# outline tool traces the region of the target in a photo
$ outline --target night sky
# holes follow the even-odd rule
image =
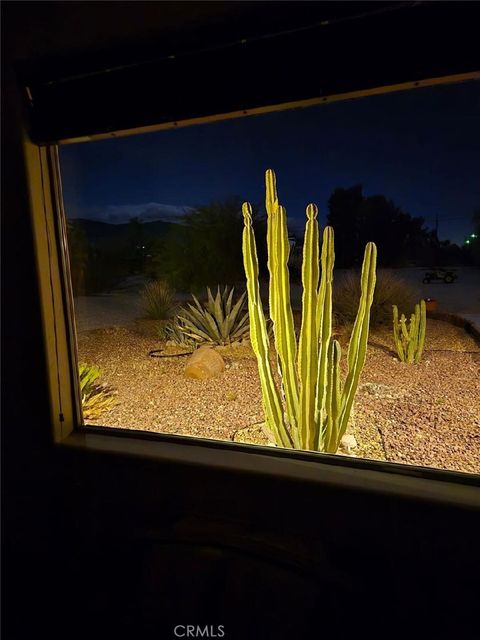
[[[194,206],[234,195],[261,205],[264,199],[264,170],[271,167],[276,171],[280,200],[286,206],[292,230],[301,229],[306,204],[313,201],[319,206],[321,221],[325,219],[328,198],[334,188],[363,184],[365,195],[384,194],[411,215],[424,217],[428,226],[433,227],[436,214],[439,218],[439,237],[461,243],[470,231],[473,210],[480,207],[480,82],[437,87],[325,105],[117,139],[68,145],[60,148],[65,205],[68,216],[119,222],[156,208],[153,203],[172,206],[169,216],[178,214],[176,207]]]

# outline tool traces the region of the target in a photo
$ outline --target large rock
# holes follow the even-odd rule
[[[203,346],[193,352],[193,353],[188,360],[185,369],[185,377],[204,380],[219,376],[225,369],[225,364],[221,355],[211,347]]]

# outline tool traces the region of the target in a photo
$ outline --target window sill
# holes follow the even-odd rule
[[[162,463],[196,466],[243,473],[272,476],[287,479],[348,489],[473,508],[480,508],[480,478],[475,475],[376,461],[306,452],[294,452],[274,448],[192,438],[181,436],[153,434],[146,432],[110,428],[84,427],[67,436],[58,446],[69,447],[86,451],[152,459]]]

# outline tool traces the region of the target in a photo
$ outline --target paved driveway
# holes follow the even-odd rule
[[[140,316],[140,294],[136,291],[123,292],[92,296],[79,296],[74,299],[75,314],[77,329],[80,332],[100,328],[115,326],[125,326],[130,324],[134,320]]]

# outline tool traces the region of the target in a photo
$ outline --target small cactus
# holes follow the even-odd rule
[[[407,363],[419,363],[423,352],[424,346],[426,327],[426,305],[423,299],[420,303],[415,305],[415,311],[411,316],[407,327],[407,320],[404,314],[399,317],[398,307],[393,304],[393,331],[396,350],[400,360]]]

